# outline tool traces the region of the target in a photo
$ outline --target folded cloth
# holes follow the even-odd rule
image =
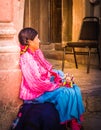
[[[19,112],[18,112],[16,120],[15,119],[14,122],[13,122],[10,130],[66,130],[66,128],[61,125],[60,124],[60,120],[58,112],[55,108],[53,104],[51,103],[43,103],[39,104],[27,103],[27,102],[23,104],[19,110]],[[15,125],[14,127],[15,120],[16,122],[17,121],[16,127]],[[19,114],[21,114],[21,117],[19,117]],[[18,120],[19,118],[19,122]]]

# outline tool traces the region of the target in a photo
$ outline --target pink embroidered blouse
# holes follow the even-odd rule
[[[45,92],[47,91],[51,91],[59,87],[59,82],[53,83],[54,82],[50,82],[50,78],[52,74],[52,72],[54,75],[54,71],[53,73],[52,71],[52,65],[44,58],[43,54],[40,49],[39,49],[34,52],[30,52],[32,51],[28,49],[28,51],[20,56],[20,65],[22,73],[22,79],[20,91],[20,98],[24,100],[30,100],[35,98],[41,95]]]

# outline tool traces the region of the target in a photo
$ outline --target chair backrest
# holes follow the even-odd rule
[[[98,40],[99,38],[99,19],[96,17],[85,17],[83,20],[81,27],[80,35],[79,36],[79,40]]]

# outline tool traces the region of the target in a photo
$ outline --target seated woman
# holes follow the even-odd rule
[[[73,130],[80,130],[81,124],[81,117],[83,114],[85,110],[84,109],[84,105],[83,105],[81,93],[79,87],[75,84],[68,84],[68,79],[67,81],[66,79],[64,84],[64,73],[60,71],[56,70],[53,69],[51,64],[45,59],[42,52],[39,48],[39,44],[40,42],[37,31],[35,29],[31,28],[25,28],[20,31],[18,36],[21,46],[20,65],[22,73],[22,79],[20,91],[20,97],[24,102],[25,103],[31,103],[35,104],[42,103],[42,104],[48,102],[54,104],[55,107],[59,114],[60,120],[60,124],[64,124],[70,121],[70,125],[72,129]],[[69,82],[72,83],[72,81]]]

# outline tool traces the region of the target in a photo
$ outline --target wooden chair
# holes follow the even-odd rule
[[[72,42],[74,41],[71,41],[67,42],[66,46],[64,48],[63,55],[62,66],[62,70],[64,70],[64,66],[65,56],[67,54],[73,54],[74,56],[74,57],[76,68],[78,68],[77,60],[76,55],[86,55],[88,56],[87,61],[87,73],[89,73],[90,65],[91,54],[98,54],[99,62],[100,65],[100,56],[99,41],[99,19],[96,17],[84,17],[82,21],[82,23],[79,37],[78,41]],[[80,49],[76,49],[78,48],[87,48],[87,51],[86,52],[82,50],[81,52]],[[67,52],[67,51],[70,46],[72,48],[72,52]],[[96,51],[92,51],[92,48],[95,48]]]

